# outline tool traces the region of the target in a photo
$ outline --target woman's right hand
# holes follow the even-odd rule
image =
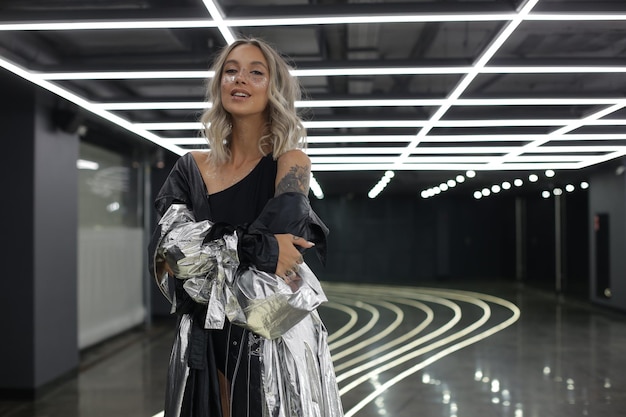
[[[298,276],[299,265],[303,262],[303,258],[297,247],[301,247],[307,249],[313,247],[314,243],[308,241],[301,237],[290,234],[276,234],[275,237],[278,243],[279,249],[279,254],[276,271],[276,274],[284,279],[286,283],[290,284],[295,281],[300,279]]]

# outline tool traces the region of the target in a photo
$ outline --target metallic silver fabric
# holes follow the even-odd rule
[[[280,338],[280,343],[265,338],[263,352],[263,380],[264,394],[268,415],[274,417],[339,417],[344,416],[327,341],[327,333],[316,310],[286,332]]]
[[[182,409],[184,394],[189,374],[188,358],[191,328],[193,317],[187,313],[181,316],[174,344],[171,351],[168,372],[168,378],[167,380],[168,386],[166,390],[165,408],[168,417],[179,417]]]
[[[155,255],[155,263],[165,261],[178,279],[184,280],[184,289],[194,301],[207,305],[204,329],[222,329],[226,316],[232,323],[248,329],[262,337],[262,384],[266,408],[263,413],[272,417],[342,417],[343,413],[327,341],[327,333],[315,309],[327,299],[317,278],[306,264],[300,264],[298,287],[295,291],[278,276],[250,268],[238,273],[237,236],[233,234],[208,242],[204,240],[212,225],[207,221],[195,222],[192,214],[183,204],[173,204],[160,220],[161,236]],[[192,319],[190,315],[183,314],[170,361],[168,401],[172,408],[165,408],[175,415],[180,413],[185,385],[189,372],[187,362]],[[157,278],[157,283],[164,294],[169,294],[166,278]]]
[[[299,288],[295,291],[278,276],[251,268],[237,275],[232,289],[232,296],[227,297],[226,315],[232,323],[242,326],[268,339],[274,339],[281,336],[313,311],[327,299],[317,278],[307,265],[302,263],[298,274],[301,280],[297,281]]]

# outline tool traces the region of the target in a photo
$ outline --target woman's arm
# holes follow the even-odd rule
[[[280,156],[278,160],[275,190],[275,196],[289,192],[296,192],[308,196],[311,171],[311,163],[309,158],[302,150],[292,150]],[[275,234],[276,239],[279,247],[279,254],[276,271],[276,274],[284,278],[289,282],[296,279],[298,266],[303,260],[301,253],[297,247],[308,249],[315,245],[302,237],[291,234]]]

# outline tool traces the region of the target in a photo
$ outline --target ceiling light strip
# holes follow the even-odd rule
[[[502,147],[485,147],[474,146],[470,147],[417,147],[412,151],[412,155],[431,155],[438,154],[442,155],[463,154],[495,154],[499,153],[503,154],[508,153],[517,148],[512,146]],[[336,147],[314,148],[308,147],[305,152],[309,155],[344,155],[387,154],[400,154],[404,149],[404,147]],[[532,151],[534,153],[588,153],[613,152],[625,150],[626,146],[543,146],[537,148]]]
[[[446,127],[458,128],[467,127],[498,127],[521,126],[529,127],[538,126],[572,126],[579,123],[579,119],[487,119],[483,120],[440,120],[436,121],[416,120],[356,120],[326,121],[322,120],[314,121],[304,121],[304,126],[308,129],[331,129],[354,128],[387,128]],[[133,125],[146,130],[199,130],[203,128],[201,122],[159,122],[157,123],[136,123]],[[622,119],[587,120],[584,125],[626,125],[626,120]],[[412,150],[407,147],[406,155]]]
[[[544,139],[546,135],[439,135],[435,136],[426,136],[421,143],[475,142],[530,142],[540,139]],[[410,142],[415,135],[340,135],[342,136],[308,136],[306,141],[310,144],[371,143],[395,143]],[[550,136],[550,142],[565,141],[603,141],[626,140],[626,134],[566,134],[561,136]],[[206,140],[201,137],[180,137],[178,138],[161,138],[176,145],[206,145]],[[583,146],[541,147],[537,149],[546,149],[559,148],[581,152],[592,151],[596,149],[612,148],[614,147],[594,146],[587,147]],[[427,150],[434,149],[446,149],[447,153],[451,147],[416,147],[412,153],[419,152],[423,149]]]
[[[118,79],[123,80],[146,79],[201,79],[212,78],[214,75],[214,71],[204,70],[179,70],[177,71],[108,71],[86,72],[56,72],[45,73],[41,72],[37,74],[43,79],[56,81],[60,80],[111,80]]]
[[[539,0],[527,0],[516,15],[501,29],[496,37],[492,40],[487,48],[475,62],[471,71],[466,73],[447,98],[451,102],[441,105],[430,119],[428,124],[424,125],[418,132],[414,140],[409,143],[406,149],[400,156],[394,165],[399,166],[406,162],[411,152],[430,131],[441,118],[442,118],[452,105],[451,103],[458,99],[463,92],[467,89],[469,85],[501,46],[510,36],[536,4]]]
[[[184,19],[180,20],[109,20],[65,21],[48,22],[44,21],[40,22],[16,23],[0,23],[0,31],[63,31],[86,30],[118,30],[166,29],[189,28],[213,28],[217,27],[217,23],[209,19]]]
[[[310,144],[339,143],[396,143],[409,142],[413,139],[414,135],[370,135],[360,136],[356,135],[354,136],[308,136],[306,141]],[[178,145],[206,145],[206,140],[201,137],[182,137],[178,138],[163,138]]]
[[[426,143],[449,142],[496,142],[519,141],[532,141],[545,138],[546,134],[512,134],[508,135],[494,134],[492,135],[435,135],[427,136],[421,141]],[[559,136],[550,136],[550,141],[579,141],[626,140],[626,134],[566,134]]]
[[[339,143],[375,143],[379,142],[383,143],[406,142],[410,142],[414,137],[414,135],[342,135],[338,136],[308,136],[306,141],[310,144]]]
[[[499,99],[459,99],[453,102],[452,106],[535,106],[539,105],[550,106],[585,105],[610,105],[618,102],[623,98],[521,98]],[[351,100],[316,100],[296,101],[295,106],[299,108],[322,108],[345,107],[407,107],[440,106],[445,103],[447,99],[353,99]],[[189,109],[205,109],[210,107],[211,103],[201,101],[187,102],[177,102],[129,102],[93,103],[99,108],[107,110],[166,110]],[[50,78],[42,77],[49,80]]]
[[[100,108],[106,110],[120,111],[125,110],[131,111],[136,110],[170,110],[193,109],[206,109],[210,107],[210,103],[197,101],[199,102],[127,102],[105,103],[94,104]]]
[[[24,22],[18,23],[10,22],[0,23],[0,31],[40,31],[95,30],[146,29],[208,28],[214,28],[223,25],[227,27],[297,26],[312,25],[357,24],[400,23],[459,22],[473,22],[506,21],[515,19],[519,14],[513,13],[443,13],[441,14],[423,14],[415,15],[407,14],[395,15],[391,14],[375,15],[343,15],[275,18],[270,17],[254,18],[222,19],[218,21],[207,19],[135,20],[114,20],[58,21]],[[530,13],[524,19],[532,21],[621,21],[626,20],[626,13],[573,13],[562,12],[558,13]]]
[[[98,107],[81,97],[40,77],[9,61],[4,58],[0,57],[0,66],[26,80],[81,107],[82,108],[115,124],[177,154],[181,155],[186,152],[170,142],[164,140],[158,136],[120,117]]]
[[[217,4],[212,0],[202,0],[205,6],[209,12],[212,18],[216,23],[218,28],[228,45],[234,43],[235,37],[229,26],[231,26],[225,22],[223,13],[219,8]]]
[[[349,76],[378,76],[401,75],[456,75],[473,73],[496,74],[532,74],[591,73],[626,73],[626,66],[571,66],[500,66],[476,68],[472,67],[395,67],[341,68],[295,69],[290,72],[296,77]],[[51,80],[108,80],[119,79],[123,80],[144,79],[204,79],[213,77],[215,72],[206,70],[171,70],[169,71],[106,71],[84,72],[43,72],[37,73],[42,79]]]
[[[458,164],[462,163],[485,164],[492,162],[495,157],[478,155],[466,156],[452,156],[448,155],[442,156],[414,156],[412,155],[406,158],[406,163],[421,164]],[[392,163],[397,159],[392,156],[351,156],[310,156],[312,163],[321,164],[387,164]],[[580,162],[597,157],[573,154],[571,155],[525,155],[517,156],[514,163],[539,162]]]
[[[411,164],[407,163],[399,165],[392,163],[372,163],[338,164],[312,163],[312,171],[326,172],[361,171],[385,171],[389,170],[398,171],[459,171],[472,170],[477,171],[514,170],[525,171],[530,170],[561,169],[577,169],[581,167],[580,163],[511,163],[503,164],[497,167],[484,164],[471,163],[447,164],[441,163],[423,164]]]
[[[521,8],[518,14],[510,21],[502,29],[476,61],[473,66],[473,70],[467,73],[461,80],[447,98],[451,101],[457,100],[482,69],[497,51],[524,19],[536,4],[539,0],[527,0]],[[407,150],[399,157],[398,164],[403,163],[406,158],[410,155],[412,149],[416,147],[424,136],[425,137],[451,106],[451,104],[444,104],[435,112],[429,121],[417,134],[415,139],[407,146]]]
[[[560,137],[570,132],[586,125],[604,125],[608,123],[611,125],[626,125],[626,120],[616,119],[607,119],[597,120],[618,111],[626,107],[626,100],[623,100],[618,103],[593,113],[588,116],[557,129],[550,133],[544,138],[536,140],[528,144],[522,146],[518,149],[493,161],[492,165],[498,166],[510,160],[518,157],[523,153],[531,151],[552,140],[552,137]]]
[[[578,13],[556,12],[552,13],[548,12],[536,12],[529,14],[526,18],[526,20],[535,21],[622,21],[626,20],[626,14],[617,12],[613,13],[598,13],[590,12]]]
[[[174,138],[166,139],[177,145],[181,145],[186,146],[193,145],[204,146],[208,145],[208,143],[206,139],[202,137],[186,137],[182,138]]]
[[[358,15],[344,15],[274,18],[269,17],[259,18],[253,18],[225,19],[213,1],[203,0],[213,19],[143,20],[136,20],[122,21],[118,20],[106,21],[91,20],[78,22],[70,21],[15,23],[0,23],[0,31],[32,31],[89,30],[149,29],[204,28],[211,28],[248,27],[281,26],[324,25],[347,24],[405,23],[452,22],[467,22],[506,21],[515,17],[515,13],[480,13],[412,15],[408,14]]]
[[[622,66],[579,66],[573,65],[571,66],[501,66],[485,67],[480,70],[481,73],[490,74],[543,74],[580,73],[622,73],[626,72],[626,67]]]
[[[612,160],[626,155],[626,150],[620,150],[610,154],[599,156],[592,158],[587,159],[581,162],[579,168],[585,168],[594,165]]]

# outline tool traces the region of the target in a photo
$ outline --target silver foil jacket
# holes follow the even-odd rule
[[[167,273],[158,274],[155,267],[165,261],[176,277],[184,281],[183,288],[196,303],[208,304],[204,325],[205,329],[221,329],[226,319],[262,337],[262,385],[266,408],[263,415],[274,417],[342,417],[343,413],[327,341],[327,332],[316,310],[319,305],[327,300],[318,279],[306,264],[300,264],[298,287],[294,292],[280,277],[251,268],[238,272],[237,234],[225,235],[220,239],[204,242],[212,224],[207,221],[195,222],[193,214],[184,204],[172,204],[160,220],[161,234],[154,261],[157,284],[174,308],[176,303],[167,285]],[[177,390],[168,390],[171,396],[166,400],[176,411],[181,409],[186,377],[190,374],[187,362],[192,316],[184,313],[171,357],[170,377],[176,382]]]

